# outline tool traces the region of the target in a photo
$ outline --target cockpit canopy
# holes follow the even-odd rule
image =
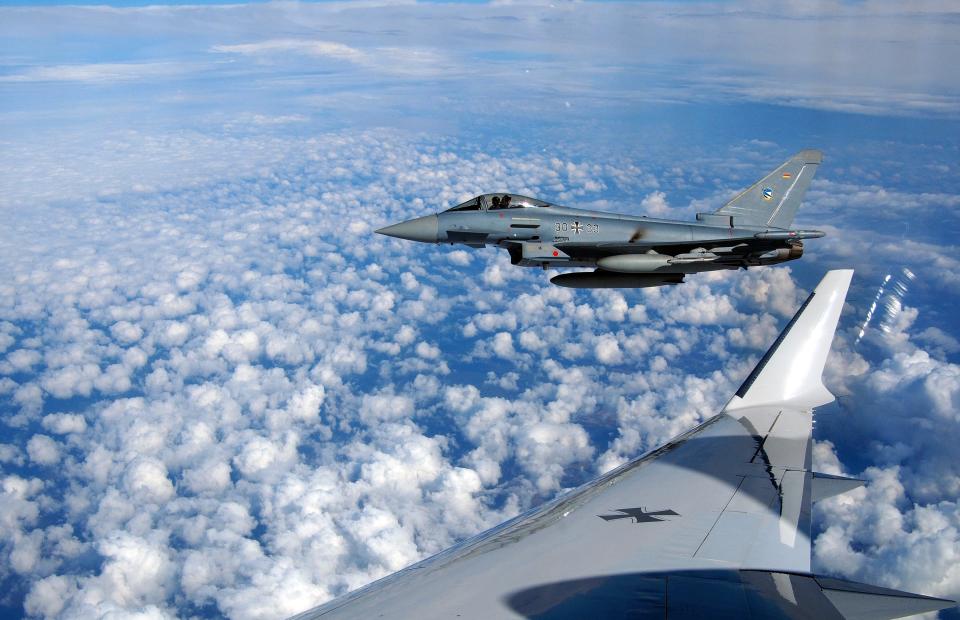
[[[524,208],[536,208],[549,207],[551,204],[534,198],[521,195],[506,193],[491,193],[478,196],[449,209],[445,212],[465,211],[494,210]]]

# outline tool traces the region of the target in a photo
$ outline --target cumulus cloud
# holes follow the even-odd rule
[[[471,256],[468,252],[461,250],[455,250],[447,254],[447,259],[451,263],[458,266],[466,266],[470,264]]]
[[[960,575],[957,570],[958,548],[958,508],[955,502],[946,501],[930,505],[908,504],[897,468],[871,468],[862,474],[868,479],[868,486],[839,498],[828,500],[822,510],[829,525],[815,540],[814,551],[815,561],[829,571],[853,576],[864,581],[912,591],[922,590],[933,595],[954,596]]]
[[[622,354],[616,338],[609,334],[605,334],[598,339],[594,349],[595,355],[598,361],[604,364],[614,364],[619,363],[622,359]]]
[[[670,217],[671,209],[666,200],[666,194],[661,191],[654,191],[641,200],[640,207],[642,212],[652,217],[661,218]]]
[[[516,354],[513,343],[512,335],[507,332],[498,332],[493,339],[493,349],[497,356],[506,359],[510,359]]]
[[[174,494],[174,488],[168,477],[167,469],[163,463],[155,459],[139,458],[130,464],[124,474],[123,483],[126,490],[132,497],[140,501],[154,503],[161,503],[171,498]]]
[[[60,451],[57,442],[45,435],[38,434],[31,437],[27,444],[27,452],[32,462],[42,465],[52,465],[57,463],[60,458]]]

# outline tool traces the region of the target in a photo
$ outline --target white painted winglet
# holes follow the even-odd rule
[[[854,270],[834,270],[828,272],[726,406],[724,411],[728,412],[745,408],[771,405],[786,406],[798,409],[808,409],[832,402],[835,397],[822,384],[822,374]]]

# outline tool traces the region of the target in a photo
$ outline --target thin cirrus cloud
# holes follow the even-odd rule
[[[272,39],[259,42],[212,46],[211,51],[222,54],[235,54],[254,57],[277,57],[291,54],[295,55],[344,61],[360,67],[391,74],[424,76],[430,74],[441,74],[445,69],[443,59],[436,51],[422,48],[404,47],[380,47],[362,50],[337,42],[302,39]]]
[[[23,33],[13,48],[34,67],[11,66],[2,78],[5,82],[166,79],[172,70],[250,81],[251,77],[272,83],[281,76],[303,96],[329,94],[314,77],[302,77],[310,62],[339,63],[411,83],[427,103],[442,95],[468,105],[480,88],[509,93],[513,107],[535,106],[545,96],[615,102],[758,102],[851,113],[955,117],[960,87],[948,62],[956,35],[955,11],[949,6],[930,2],[905,11],[884,3],[820,5],[814,10],[799,6],[691,4],[673,5],[460,5],[298,5],[294,12],[289,6],[256,5],[106,9],[101,7],[17,8],[2,9],[11,33]],[[55,42],[76,40],[76,50],[69,62],[48,58]],[[151,44],[143,49],[113,35],[123,31]],[[441,80],[436,86],[419,83],[424,76]],[[216,21],[216,31],[197,26]],[[256,37],[250,40],[251,23],[256,23]],[[362,91],[366,82],[351,85]],[[233,57],[245,63],[223,62]],[[101,35],[91,44],[89,34]]]
[[[219,53],[230,53],[246,55],[266,55],[282,53],[294,53],[322,57],[326,57],[360,63],[366,63],[367,55],[359,50],[343,44],[334,42],[297,39],[274,39],[252,43],[212,46],[211,51]]]
[[[75,82],[100,83],[139,81],[172,78],[194,72],[197,66],[179,62],[131,62],[127,63],[99,63],[71,64],[31,67],[12,73],[0,76],[0,82],[18,83],[23,82]]]

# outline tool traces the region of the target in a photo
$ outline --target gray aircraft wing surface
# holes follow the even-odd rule
[[[546,504],[426,560],[296,617],[300,620],[354,618],[778,618],[894,618],[948,607],[954,602],[810,574],[811,502],[859,487],[862,481],[812,472],[811,463],[812,409],[834,400],[820,380],[853,271],[831,271],[822,280],[721,413],[672,441]]]

